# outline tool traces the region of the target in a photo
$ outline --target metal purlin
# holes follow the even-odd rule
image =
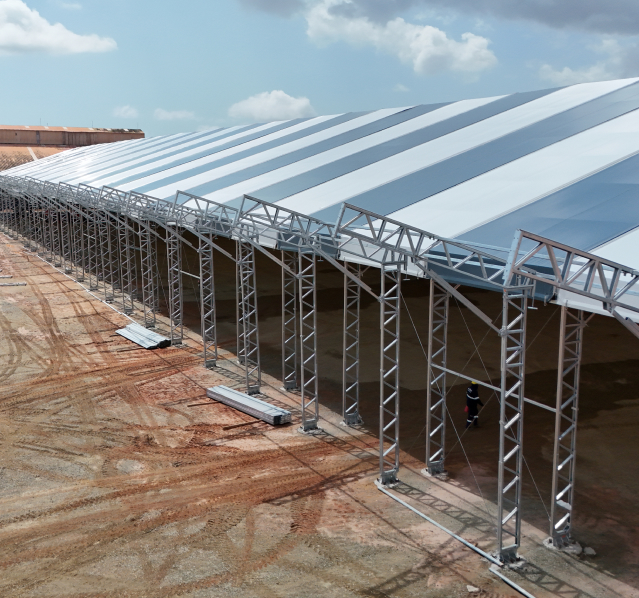
[[[141,261],[142,298],[144,317],[144,324],[146,328],[154,328],[156,325],[156,314],[159,308],[158,299],[158,279],[157,258],[155,236],[152,231],[153,226],[151,222],[146,222],[145,225],[139,226],[138,231],[140,245]]]
[[[183,289],[181,271],[182,273],[182,263],[181,240],[167,229],[166,240],[168,272],[168,309],[171,326],[171,344],[176,345],[182,344],[183,339]]]
[[[300,376],[302,419],[302,429],[305,432],[318,429],[319,411],[317,359],[317,341],[316,278],[316,256],[314,252],[300,251],[298,276],[299,284],[300,326]]]
[[[297,277],[298,267],[298,254],[291,251],[281,251],[281,260],[288,268],[282,268],[282,377],[284,390],[299,389],[298,376],[298,347],[299,343],[298,334],[298,281]]]
[[[555,547],[565,547],[571,543],[571,532],[574,492],[577,426],[579,402],[579,392],[580,370],[585,322],[584,312],[561,306],[561,319],[555,423],[551,510],[550,515],[550,535]]]
[[[428,354],[426,428],[426,464],[428,472],[432,475],[440,474],[445,472],[445,448],[447,408],[446,404],[447,392],[446,378],[447,356],[447,336],[450,295],[431,278],[430,282]]]
[[[399,369],[400,341],[401,264],[383,264],[381,268],[380,319],[381,336],[380,341],[380,430],[379,434],[380,448],[380,484],[385,485],[396,483],[399,466]]]
[[[362,423],[359,408],[359,376],[360,354],[360,324],[361,286],[344,273],[344,311],[343,334],[343,377],[342,400],[342,413],[344,423],[348,425],[357,425]],[[361,265],[345,262],[344,266],[358,279],[361,279]]]
[[[501,381],[500,404],[500,438],[498,472],[498,513],[497,536],[499,558],[506,563],[517,560],[517,550],[521,542],[521,501],[522,485],[524,396],[527,306],[528,293],[526,289],[510,290],[504,288],[501,336]]]
[[[215,289],[214,278],[214,257],[212,244],[206,242],[200,237],[199,242],[200,281],[201,323],[201,329],[203,342],[204,362],[205,367],[211,367],[216,365],[218,357],[217,348],[216,319]]]
[[[247,394],[256,394],[260,392],[261,386],[261,373],[259,343],[258,314],[256,288],[255,257],[254,248],[251,243],[237,240],[238,257],[237,261],[240,293],[238,327],[238,360],[244,365]]]

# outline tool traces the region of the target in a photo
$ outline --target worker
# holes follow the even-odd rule
[[[466,428],[469,428],[472,423],[474,426],[478,428],[478,418],[479,406],[483,407],[484,406],[479,396],[478,389],[478,385],[476,381],[472,381],[470,386],[467,389],[467,396],[466,394],[467,404],[466,408],[467,416]]]

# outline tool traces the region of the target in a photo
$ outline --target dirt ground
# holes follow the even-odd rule
[[[197,335],[190,332],[185,346],[146,352],[114,333],[129,321],[16,242],[0,235],[0,273],[26,285],[0,288],[0,597],[125,597],[397,597],[519,596],[490,572],[487,561],[379,491],[374,484],[379,466],[375,431],[376,391],[373,373],[366,372],[363,407],[366,426],[357,429],[340,426],[337,384],[340,368],[336,330],[340,295],[330,291],[330,274],[326,279],[326,293],[321,292],[323,395],[321,434],[299,434],[298,396],[282,391],[277,376],[276,279],[262,276],[270,301],[261,302],[265,398],[293,411],[293,424],[274,428],[205,398],[205,388],[218,384],[241,386],[240,372],[231,353],[222,349],[217,369],[204,370]],[[579,557],[548,550],[541,545],[548,533],[531,498],[521,552],[528,559],[524,569],[504,573],[537,597],[603,598],[610,596],[637,596],[637,518],[632,514],[637,480],[621,467],[637,459],[627,445],[639,415],[639,397],[624,392],[615,405],[585,407],[583,478],[579,520],[579,531],[600,554],[595,557]],[[485,412],[485,425],[462,443],[472,455],[467,463],[458,446],[449,456],[450,481],[427,480],[420,472],[423,465],[421,366],[418,341],[407,341],[401,482],[394,494],[485,550],[494,549],[493,460],[494,413]],[[624,367],[613,349],[584,361],[588,392],[599,398],[609,388],[596,380],[603,363],[623,388],[638,387],[636,361]],[[531,399],[540,397],[551,379],[549,346],[531,356]],[[542,439],[529,452],[533,475],[546,458],[548,425],[546,420],[530,427]],[[232,343],[232,296],[220,292],[220,325],[223,342]],[[419,310],[421,291],[404,286],[407,305]],[[368,304],[368,332],[374,337],[374,305]],[[606,432],[611,422],[620,422],[622,433]],[[463,345],[452,360],[463,360],[467,351]],[[607,545],[619,547],[616,555],[605,552]],[[459,317],[450,326],[463,327]],[[490,301],[479,293],[476,301]]]

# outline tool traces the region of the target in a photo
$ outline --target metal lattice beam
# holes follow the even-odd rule
[[[380,342],[380,456],[380,482],[384,485],[396,483],[399,466],[399,391],[400,309],[401,287],[401,265],[393,264],[381,267],[380,322],[381,337]]]
[[[216,314],[215,295],[214,272],[214,258],[212,245],[200,239],[199,253],[200,267],[200,290],[201,312],[201,327],[203,343],[204,363],[205,367],[211,367],[216,365],[218,357],[216,326]]]
[[[134,301],[137,296],[137,265],[136,254],[137,248],[135,242],[136,235],[130,225],[126,225],[128,220],[126,216],[119,216],[124,219],[124,225],[118,223],[119,245],[121,260],[121,273],[122,287],[123,309],[124,313],[129,314],[134,313]]]
[[[157,255],[156,238],[152,231],[152,224],[147,222],[139,226],[138,230],[141,258],[142,299],[144,314],[144,323],[146,328],[154,328],[156,325],[156,315],[159,309]]]
[[[432,475],[440,474],[445,472],[445,446],[447,407],[446,403],[447,393],[446,379],[447,357],[447,336],[450,294],[431,279],[430,284],[429,309],[428,360],[426,443],[426,463],[428,472]]]
[[[281,251],[281,260],[287,267],[282,269],[282,377],[284,389],[289,390],[299,389],[298,372],[299,337],[298,332],[298,281],[297,277],[298,265],[298,257],[296,253],[289,251]]]
[[[344,274],[344,313],[343,336],[343,419],[346,425],[357,425],[362,423],[359,408],[359,398],[360,332],[361,286],[350,277]],[[345,267],[357,278],[361,280],[362,270],[360,265],[346,263]]]
[[[316,258],[315,253],[299,252],[299,287],[300,309],[300,364],[302,419],[302,431],[309,431],[317,429],[319,417],[318,381],[317,368],[317,330],[316,289]]]
[[[238,241],[237,245],[238,253],[238,271],[240,298],[239,303],[238,334],[238,359],[245,369],[246,390],[248,394],[256,394],[260,392],[261,386],[261,376],[257,301],[256,286],[255,259],[254,248],[252,244]]]
[[[577,423],[579,404],[579,392],[580,370],[585,320],[583,311],[573,310],[563,306],[561,312],[561,319],[555,427],[550,525],[553,544],[559,548],[571,544],[572,513],[574,504],[574,494]]]
[[[521,502],[522,484],[524,393],[527,307],[527,291],[515,290],[504,290],[501,338],[500,433],[498,480],[498,517],[497,536],[499,557],[505,562],[511,562],[517,559],[517,550],[521,542]]]
[[[174,345],[180,345],[183,340],[183,300],[182,269],[182,261],[181,242],[179,238],[167,231],[166,241],[167,253],[168,275],[168,308],[171,327],[171,343]]]

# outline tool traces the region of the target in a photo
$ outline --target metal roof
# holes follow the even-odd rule
[[[80,148],[6,171],[10,175],[31,177],[48,182],[107,187],[171,201],[180,191],[238,208],[244,194],[332,223],[345,202],[447,238],[508,249],[519,228],[639,269],[639,194],[639,78],[573,85],[568,87],[441,104],[415,106],[248,125]],[[182,194],[179,201],[192,201]]]

